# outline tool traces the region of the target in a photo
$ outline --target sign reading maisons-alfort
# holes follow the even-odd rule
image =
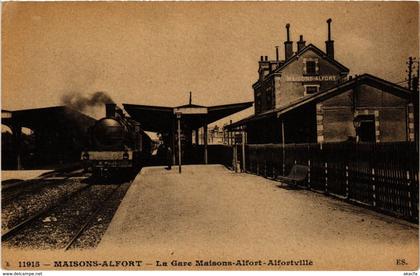
[[[286,81],[291,82],[301,82],[320,81],[335,81],[337,80],[337,76],[335,75],[331,75],[313,76],[307,76],[297,75],[293,76],[293,75],[291,76],[286,76]]]

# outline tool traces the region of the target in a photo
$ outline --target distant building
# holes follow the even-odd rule
[[[334,42],[331,38],[331,20],[328,19],[328,39],[326,43],[326,53],[312,44],[307,45],[302,36],[297,43],[297,52],[293,53],[293,43],[290,39],[289,25],[287,25],[287,39],[285,43],[285,60],[279,60],[277,47],[275,60],[268,60],[267,56],[259,61],[259,79],[253,84],[255,107],[255,113],[251,116],[228,126],[230,131],[242,129],[246,130],[248,143],[314,143],[351,141],[370,142],[414,141],[414,116],[412,94],[408,89],[368,74],[354,77],[348,77],[349,69],[334,59]]]
[[[207,142],[209,145],[214,144],[227,144],[227,133],[221,128],[216,125],[212,127],[208,127],[207,132]],[[204,139],[204,135],[202,131],[201,130],[199,134],[200,144],[203,144]],[[194,143],[196,142],[194,141],[193,141]]]

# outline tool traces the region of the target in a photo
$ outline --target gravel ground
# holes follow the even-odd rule
[[[36,185],[41,185],[36,191],[32,191],[33,187],[25,187],[24,191],[11,200],[2,201],[2,232],[12,227],[32,215],[54,204],[66,195],[88,184],[86,184],[77,179],[67,179],[62,181],[40,180],[32,181]],[[8,197],[8,193],[2,194],[2,198]]]
[[[52,181],[45,179],[40,180],[36,179],[37,180],[32,180],[20,181],[19,183],[15,183],[7,187],[2,187],[1,191],[2,197],[2,205],[5,205],[11,201],[18,199],[19,195],[27,193],[34,192],[50,184],[54,183],[54,181]]]
[[[129,184],[124,185],[124,193],[120,192],[121,189],[115,190],[119,185],[106,184],[108,185],[92,185],[78,194],[34,221],[29,225],[21,230],[15,235],[3,244],[8,247],[35,249],[55,249],[64,248],[74,235],[86,221],[89,216],[93,214],[97,207],[101,205],[106,198],[112,193],[111,199],[113,199],[112,203],[107,204],[104,213],[100,212],[97,217],[93,220],[89,230],[89,236],[75,246],[79,248],[83,246],[93,246],[98,243],[112,217],[113,213],[117,207],[113,205],[122,201],[118,196],[123,196]],[[53,196],[51,193],[46,196]]]
[[[113,217],[117,209],[128,189],[131,183],[126,183],[122,184],[120,188],[116,191],[108,201],[104,207],[92,220],[85,230],[73,245],[70,249],[89,249],[97,247],[101,239]]]

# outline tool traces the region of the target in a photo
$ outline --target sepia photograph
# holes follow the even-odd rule
[[[136,1],[104,2],[26,2],[4,1],[1,5],[1,266],[3,275],[10,271],[68,271],[180,271],[399,271],[401,275],[416,275],[419,268],[419,3],[415,1],[277,2],[140,2]]]

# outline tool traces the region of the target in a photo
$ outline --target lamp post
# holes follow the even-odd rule
[[[246,172],[246,166],[245,162],[246,162],[245,150],[246,134],[244,126],[242,129],[242,134],[241,132],[242,136],[242,166],[243,172]]]
[[[181,173],[181,114],[182,113],[178,112],[176,114],[177,121],[177,125],[178,141],[178,161],[179,173]]]
[[[283,177],[285,174],[285,134],[284,121],[282,118],[281,123],[282,139],[282,154],[283,160],[282,165],[282,169]]]

